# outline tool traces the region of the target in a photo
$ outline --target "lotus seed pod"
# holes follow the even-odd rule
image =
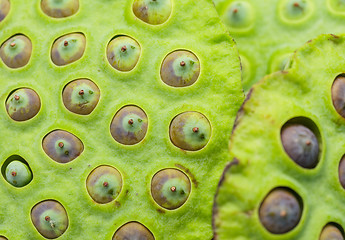
[[[196,82],[199,76],[200,72],[200,64],[198,58],[192,53],[188,51],[183,50],[179,50],[171,53],[164,59],[161,70],[161,78],[163,82],[170,86],[178,87],[182,87],[189,86]]]
[[[86,40],[84,35],[80,33],[72,33],[63,36],[57,39],[54,43],[51,50],[51,58],[54,64],[61,66],[69,64],[78,60],[83,56],[85,49],[86,44]]]
[[[107,49],[107,57],[110,64],[116,69],[120,71],[129,71],[133,69],[136,65],[139,59],[141,51],[141,48],[137,41],[129,37],[125,36],[118,36],[109,42]]]
[[[209,140],[211,136],[211,127],[210,123],[206,117],[202,114],[198,112],[194,112],[190,111],[191,112],[185,112],[178,115],[173,119],[170,125],[170,138],[172,142],[175,146],[180,148],[184,150],[192,151],[196,151],[201,149],[205,147]]]
[[[16,187],[22,187],[28,184],[32,179],[32,173],[28,166],[24,163],[20,161],[16,160],[9,163],[6,168],[6,180],[11,184]]]
[[[122,187],[122,178],[120,172],[114,168],[109,166],[99,166],[91,172],[87,179],[86,184],[87,189],[89,194],[94,201],[98,203],[103,204],[108,203],[112,201],[118,196],[121,191]]]
[[[100,96],[100,91],[96,84],[90,80],[86,79],[79,79],[73,81],[66,85],[64,89],[62,94],[63,102],[66,108],[70,111],[77,114],[83,115],[87,115],[91,113],[94,109],[98,103]]]
[[[10,68],[19,68],[24,66],[27,65],[30,59],[32,51],[32,45],[31,40],[27,37],[21,34],[17,35],[15,35],[10,38],[3,43],[0,49],[0,56],[4,63]]]
[[[255,22],[255,19],[254,14],[255,16],[254,10],[252,6],[249,2],[245,1],[234,1],[227,7],[226,12],[223,17],[223,20],[226,25],[231,29],[236,32],[237,31],[244,32],[250,30]]]
[[[151,183],[151,192],[152,196],[156,203],[162,207],[167,209],[172,210],[176,209],[180,207],[186,202],[191,191],[191,184],[189,178],[182,171],[175,169],[165,169],[156,173],[153,177]]]
[[[172,10],[172,1],[170,0],[134,0],[133,5],[133,12],[137,18],[149,24],[156,25],[162,24],[163,23],[167,21],[171,14]]]
[[[344,240],[344,238],[343,234],[337,227],[332,224],[327,224],[322,231],[320,236],[319,240]]]
[[[0,0],[0,22],[8,15],[10,8],[10,4],[9,0]]]
[[[336,110],[332,101],[335,80],[343,71],[345,60],[345,34],[340,36],[325,34],[307,43],[295,52],[292,58],[292,64],[289,70],[268,75],[259,83],[254,85],[248,94],[247,98],[237,116],[228,151],[234,160],[224,169],[215,198],[213,212],[213,227],[215,240],[232,239],[263,239],[267,240],[286,239],[319,239],[325,225],[331,221],[337,222],[340,227],[344,225],[343,218],[345,211],[342,207],[343,203],[345,171],[343,141],[345,134],[345,120]],[[277,194],[277,190],[283,190],[285,195]]]
[[[0,111],[0,156],[2,175],[0,182],[0,233],[10,240],[24,240],[48,239],[38,232],[30,220],[30,213],[35,204],[47,199],[54,199],[65,206],[69,221],[68,229],[58,239],[92,239],[109,240],[125,223],[136,222],[145,226],[146,235],[158,240],[209,240],[214,237],[211,224],[213,199],[219,178],[229,158],[229,140],[236,115],[244,99],[238,50],[234,41],[219,18],[211,0],[158,0],[146,1],[148,8],[138,11],[147,15],[148,23],[135,16],[133,6],[139,6],[140,1],[130,0],[79,0],[79,9],[69,17],[55,18],[46,14],[42,8],[42,0],[10,0],[11,9],[7,17],[1,22],[0,46],[9,38],[19,33],[27,35],[32,43],[32,55],[26,67],[16,69],[8,68],[0,58],[0,96],[2,100]],[[205,116],[212,127],[205,147],[198,151],[185,150],[174,145],[170,139],[169,128],[173,119],[178,115],[186,112],[197,112]],[[188,177],[191,189],[187,199],[181,207],[171,210],[161,206],[153,199],[151,192],[151,180],[158,171],[166,168],[178,169]],[[161,72],[163,61],[168,55],[178,51],[186,51],[190,58],[196,57],[200,72],[195,83],[185,87],[170,86],[162,81]],[[96,202],[87,189],[87,179],[98,166],[111,166],[121,173],[122,186],[120,192],[113,191],[112,201],[104,204]],[[8,96],[17,88],[30,88],[36,91],[41,101],[41,109],[35,117],[25,122],[14,121],[8,116],[5,107]],[[100,93],[98,102],[88,115],[72,112],[67,107],[63,91],[76,80],[89,80],[97,86]],[[26,157],[33,174],[33,179],[26,187],[16,188],[5,181],[5,166],[17,155]],[[118,70],[108,60],[108,47],[112,41],[126,45],[127,58],[120,58]],[[190,130],[192,147],[198,146],[204,121],[197,119],[202,125]],[[85,90],[81,88],[75,98],[86,96]],[[249,59],[249,67],[254,66],[250,54],[243,54]],[[124,71],[122,64],[126,67],[134,64],[132,70]],[[104,187],[96,188],[96,193],[102,195]],[[130,52],[132,44],[141,47]],[[73,62],[76,53],[82,57]],[[67,0],[60,0],[62,5],[67,6]],[[194,73],[191,68],[190,75],[191,79]],[[257,20],[257,10],[253,8]]]
[[[319,146],[318,141],[314,133],[309,129],[302,125],[294,124],[285,127],[282,129],[281,138],[283,146],[286,152],[292,159],[294,161],[299,165],[305,168],[313,168],[317,165],[319,157]]]
[[[54,239],[59,237],[64,234],[64,233],[68,227],[69,223],[68,216],[66,211],[64,207],[58,202],[54,200],[46,200],[37,204],[32,208],[31,215],[31,219],[33,224],[39,233],[44,237],[50,239]]]
[[[155,240],[154,236],[153,235],[145,226],[138,222],[129,222],[119,228],[114,235],[112,239],[115,240],[125,240],[130,239],[137,240],[135,239],[142,240]]]
[[[110,128],[111,133],[114,139],[118,142],[125,145],[131,145],[136,144],[143,140],[146,134],[148,126],[148,120],[146,115],[144,111],[140,108],[136,106],[125,106],[118,111],[115,115],[112,121]]]
[[[269,232],[276,234],[282,234],[287,232],[293,229],[299,223],[301,216],[302,210],[297,198],[290,192],[284,189],[275,189],[265,198],[260,207],[259,212],[260,221]]]
[[[16,90],[12,93],[10,95],[6,101],[6,109],[8,114],[13,120],[18,121],[25,121],[30,119],[37,115],[39,111],[41,106],[41,102],[39,97],[37,93],[33,90],[28,88],[21,88]]]
[[[61,18],[68,17],[73,15],[78,11],[79,7],[79,0],[41,0],[41,7],[44,13],[51,17],[56,18]]]
[[[67,163],[73,160],[79,156],[83,152],[84,148],[83,144],[79,138],[72,134],[66,131],[60,130],[55,130],[46,135],[43,140],[42,145],[45,152],[50,158],[57,162],[62,163]]]

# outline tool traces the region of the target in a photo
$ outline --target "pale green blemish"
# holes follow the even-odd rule
[[[11,184],[16,187],[22,187],[28,184],[32,179],[32,173],[27,165],[20,161],[16,160],[15,160],[11,162],[10,162],[6,168],[6,180]]]
[[[143,119],[141,119],[141,117],[137,115],[132,113],[125,116],[122,121],[122,126],[124,130],[130,132],[134,133],[142,131]]]
[[[191,85],[189,84],[188,84],[192,79],[195,73],[199,71],[200,65],[199,67],[199,62],[197,61],[193,58],[186,56],[182,56],[180,57],[175,59],[174,63],[173,61],[173,66],[174,72],[176,76],[182,78],[182,81],[186,82],[186,85]]]

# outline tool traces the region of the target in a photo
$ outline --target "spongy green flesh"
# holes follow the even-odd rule
[[[242,58],[246,58],[250,63],[247,67],[243,69],[243,86],[246,92],[248,91],[253,84],[257,82],[267,74],[280,70],[273,66],[281,65],[281,56],[291,53],[297,48],[307,41],[323,33],[331,33],[336,34],[344,32],[345,6],[345,1],[341,0],[258,0],[213,0],[220,17],[227,26],[230,33],[234,38],[238,44],[239,51]],[[229,11],[233,2],[239,2],[243,5],[249,4],[252,7],[247,12],[247,17],[240,23],[246,23],[248,24],[233,23],[229,22]],[[243,8],[238,7],[238,14],[242,14]],[[293,7],[296,2],[301,7]]]
[[[40,1],[12,0],[11,12],[0,24],[0,43],[17,33],[23,33],[31,39],[33,46],[31,59],[25,67],[14,70],[7,68],[0,60],[0,124],[1,128],[0,165],[12,154],[18,154],[27,161],[33,173],[33,181],[23,188],[14,188],[3,179],[0,183],[0,234],[10,239],[43,239],[30,221],[30,211],[35,204],[47,199],[55,199],[65,207],[69,218],[69,227],[59,239],[110,239],[119,227],[130,221],[137,221],[145,225],[157,239],[212,239],[211,216],[211,205],[217,182],[228,157],[228,142],[234,117],[243,98],[240,82],[240,65],[234,43],[226,33],[210,0],[175,0],[170,18],[162,25],[152,26],[135,17],[132,11],[132,1],[117,0],[113,1],[80,1],[80,10],[69,18],[55,19],[47,16],[40,8]],[[171,143],[169,136],[169,124],[175,116],[186,111],[197,111],[203,113],[211,123],[212,134],[206,147],[199,151],[193,152],[182,151]],[[189,198],[179,209],[171,211],[165,210],[155,203],[150,192],[151,179],[158,170],[171,167],[178,168],[187,173],[193,183]],[[178,88],[168,87],[160,78],[161,63],[167,55],[178,49],[186,49],[194,53],[200,60],[201,73],[197,81],[190,87]],[[115,141],[110,134],[110,124],[116,112],[122,107],[129,105],[136,105],[143,109],[148,117],[148,131],[142,142],[132,146],[126,146]],[[123,177],[123,187],[117,199],[109,204],[97,204],[90,197],[86,188],[86,180],[91,171],[99,165],[110,165],[118,169]],[[100,88],[100,101],[92,113],[85,116],[77,115],[67,110],[62,102],[62,91],[70,81],[82,78],[89,78]],[[42,140],[46,134],[57,129],[61,129],[72,133],[84,143],[84,150],[81,155],[69,163],[61,164],[52,160],[42,149]],[[124,73],[116,70],[110,65],[106,57],[106,46],[112,38],[119,35],[127,35],[136,39],[143,50],[137,65],[132,71]],[[42,105],[39,113],[32,119],[19,123],[10,120],[5,109],[5,101],[12,90],[19,87],[28,87],[34,89],[40,97]],[[82,32],[86,38],[86,48],[84,54],[78,61],[59,67],[52,63],[50,54],[53,43],[57,38],[72,32]]]
[[[344,71],[345,45],[345,36],[323,35],[308,43],[294,55],[292,68],[287,71],[270,75],[254,86],[248,95],[248,99],[243,106],[238,115],[237,124],[231,139],[231,155],[240,163],[232,165],[225,173],[225,178],[221,183],[215,203],[214,215],[214,223],[217,239],[232,239],[236,240],[253,239],[278,240],[287,239],[318,239],[323,228],[327,223],[333,222],[345,227],[344,206],[345,191],[339,182],[338,167],[341,159],[344,154],[344,147],[343,143],[345,127],[345,119],[338,114],[332,103],[331,88],[335,78]],[[303,202],[303,210],[301,220],[295,229],[285,234],[270,234],[260,222],[258,215],[259,206],[267,194],[276,187],[286,187],[291,189],[299,195]],[[296,164],[285,152],[281,140],[281,128],[289,120],[296,117],[305,117],[314,122],[320,133],[318,137],[320,148],[320,161],[314,169],[305,169]],[[313,129],[312,124],[307,124]]]

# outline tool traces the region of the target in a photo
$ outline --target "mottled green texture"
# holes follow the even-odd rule
[[[69,226],[59,240],[82,239],[111,239],[116,231],[126,223],[135,221],[144,225],[154,236],[156,240],[169,240],[212,239],[212,204],[218,180],[226,163],[229,159],[228,146],[232,125],[243,98],[240,80],[240,64],[236,47],[218,17],[211,0],[174,0],[170,17],[164,24],[150,25],[137,18],[132,11],[133,0],[80,0],[80,10],[72,16],[58,19],[47,16],[42,10],[39,1],[16,0],[12,2],[10,13],[0,24],[0,43],[17,33],[25,34],[32,42],[33,48],[32,55],[27,65],[18,69],[8,69],[0,60],[0,124],[1,128],[0,155],[0,166],[11,155],[20,155],[29,163],[33,174],[33,181],[23,188],[15,188],[2,179],[0,183],[0,234],[10,239],[40,240],[44,239],[36,229],[30,218],[30,211],[37,203],[51,198],[62,204],[68,214]],[[204,114],[211,124],[212,132],[207,145],[199,151],[183,151],[172,143],[169,136],[169,127],[173,118],[179,114],[188,111],[195,111]],[[165,168],[176,168],[182,170],[191,179],[191,192],[186,202],[177,210],[167,210],[159,206],[151,196],[151,180],[155,173]],[[177,88],[166,85],[160,78],[161,63],[168,54],[181,48],[194,53],[200,61],[200,76],[192,86]],[[124,145],[113,139],[110,130],[112,119],[121,108],[128,105],[141,107],[148,117],[148,128],[144,139],[136,145]],[[123,179],[123,188],[115,200],[106,204],[97,204],[89,195],[86,186],[86,180],[92,170],[101,165],[112,166],[120,172]],[[88,115],[78,115],[70,111],[64,106],[62,95],[64,87],[73,80],[82,78],[90,79],[99,87],[101,95],[96,108]],[[84,146],[83,152],[74,160],[64,164],[55,161],[46,154],[42,145],[43,137],[57,129],[67,131],[80,139]],[[121,35],[130,36],[140,44],[142,50],[137,66],[128,72],[117,71],[108,62],[106,52],[108,43],[115,37]],[[42,103],[40,112],[29,121],[15,122],[9,118],[5,108],[5,101],[11,91],[23,87],[30,88],[36,91]],[[84,34],[86,41],[84,54],[79,60],[63,66],[55,65],[51,59],[51,50],[55,40],[67,34],[77,32]]]
[[[345,226],[344,211],[344,205],[345,191],[340,182],[338,172],[339,164],[344,154],[345,120],[336,110],[332,101],[332,85],[338,75],[344,72],[345,58],[345,35],[338,36],[332,35],[323,35],[307,43],[295,53],[291,69],[280,73],[271,74],[255,85],[249,93],[246,101],[238,113],[230,144],[230,152],[235,162],[225,170],[215,201],[214,212],[214,226],[217,240],[227,239],[240,240],[291,240],[318,239],[324,226],[331,222]],[[300,197],[303,204],[301,219],[296,227],[284,234],[272,234],[261,223],[259,217],[259,209],[267,194],[279,187],[287,188]],[[308,127],[316,136],[320,145],[319,161],[315,168],[309,169],[304,168],[294,162],[286,152],[281,140],[281,131],[286,122],[298,123]]]
[[[20,161],[16,160],[14,160],[7,165],[5,173],[6,179],[9,183],[16,187],[22,187],[28,184],[32,179],[32,174],[28,166],[24,163]]]
[[[79,0],[41,0],[41,5],[42,11],[46,14],[51,17],[57,18],[61,18],[68,17],[74,14],[78,11],[79,7]]]
[[[293,51],[304,43],[320,34],[327,33],[338,34],[345,31],[344,23],[345,17],[345,0],[213,0],[220,17],[228,28],[230,34],[238,44],[239,52],[242,60],[243,68],[243,85],[245,92],[249,91],[250,87],[266,75],[270,73],[283,70],[290,66],[283,64],[289,62],[288,57]],[[237,14],[233,13],[236,8]]]
[[[0,56],[3,62],[10,68],[19,68],[25,66],[28,62],[31,56],[32,50],[32,44],[30,39],[24,35],[20,34],[16,35],[14,35],[1,45],[0,52]]]

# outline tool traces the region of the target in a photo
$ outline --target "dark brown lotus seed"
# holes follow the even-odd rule
[[[341,75],[340,75],[334,80],[331,91],[332,95],[332,99],[333,105],[337,112],[344,118],[345,118],[345,77]]]
[[[283,146],[286,152],[290,157],[295,162],[302,167],[311,169],[317,165],[319,158],[319,145],[318,140],[313,132],[308,128],[302,125],[298,124],[292,124],[282,128],[281,138]]]
[[[64,208],[60,203],[54,200],[46,200],[39,203],[34,206],[31,212],[31,219],[35,227],[40,234],[44,237],[49,239],[53,239],[57,238],[63,234],[66,230],[68,226],[69,222],[66,210]]]
[[[12,93],[10,95],[6,101],[6,109],[8,114],[13,120],[18,121],[25,121],[30,119],[34,117],[39,111],[41,106],[41,102],[39,97],[37,93],[33,90],[28,88],[21,88],[16,90]]]
[[[148,125],[148,121],[147,117],[145,113],[140,107],[134,106],[129,105],[122,108],[116,113],[112,121],[110,128],[111,133],[114,139],[120,143],[126,145],[131,145],[139,143],[145,136],[147,131]]]
[[[8,15],[10,8],[10,4],[9,0],[0,0],[0,22]]]
[[[184,87],[189,86],[196,82],[199,76],[200,72],[200,64],[198,58],[192,53],[188,51],[184,50],[179,50],[171,53],[164,59],[161,69],[160,75],[163,82],[170,86],[177,87]]]
[[[83,152],[84,148],[83,144],[79,138],[72,134],[66,131],[60,130],[55,130],[46,135],[43,140],[42,145],[45,152],[50,158],[57,162],[62,163],[67,163],[73,160],[79,156]]]
[[[259,210],[259,217],[261,222],[266,229],[270,232],[274,234],[282,234],[288,232],[294,228],[299,223],[301,216],[302,208],[297,198],[294,194],[287,190],[278,188],[269,193],[265,198],[262,203]]]
[[[61,18],[68,17],[73,15],[78,11],[79,7],[79,0],[42,0],[41,3],[41,7],[44,13],[51,17],[56,18]]]
[[[192,151],[196,151],[201,149],[206,146],[210,138],[211,134],[211,127],[210,123],[206,117],[202,113],[196,112],[191,111],[189,112],[185,112],[178,115],[173,119],[170,125],[170,138],[173,144],[178,147],[184,150]]]
[[[145,226],[138,222],[129,222],[120,227],[116,232],[113,237],[112,240],[153,240],[155,239],[152,233]]]
[[[87,79],[79,79],[71,82],[67,84],[63,91],[62,98],[63,96],[63,102],[66,108],[70,111],[77,114],[86,115],[90,114],[94,109],[98,103],[100,96],[100,91],[96,84],[91,81]]]
[[[171,14],[172,10],[172,1],[170,0],[135,0],[133,3],[133,12],[137,18],[149,24],[156,25],[161,24],[168,20]]]
[[[344,237],[342,233],[337,227],[332,224],[327,224],[323,229],[320,236],[319,240],[344,240]]]
[[[51,51],[51,58],[55,65],[61,66],[66,65],[78,60],[79,59],[83,56],[85,49],[86,44],[86,40],[84,35],[80,33],[72,33],[63,36],[57,39],[53,44]]]
[[[156,173],[152,179],[151,184],[151,192],[152,196],[158,205],[164,208],[171,210],[176,209],[182,206],[187,200],[191,190],[191,183],[188,177],[182,171],[175,169],[169,168],[171,169],[165,169],[160,171]]]
[[[339,176],[339,180],[343,188],[345,189],[345,155],[344,155],[341,160],[339,165],[338,172]]]
[[[0,49],[0,56],[4,63],[10,68],[19,68],[25,66],[29,61],[31,56],[32,50],[32,44],[29,38],[21,34],[17,34],[19,35],[15,35],[7,40],[3,43]]]
[[[88,177],[86,182],[87,190],[92,199],[96,202],[102,204],[108,203],[114,200],[118,196],[121,191],[122,187],[122,178],[120,172],[116,169],[112,167],[108,166],[99,166],[90,173]]]

